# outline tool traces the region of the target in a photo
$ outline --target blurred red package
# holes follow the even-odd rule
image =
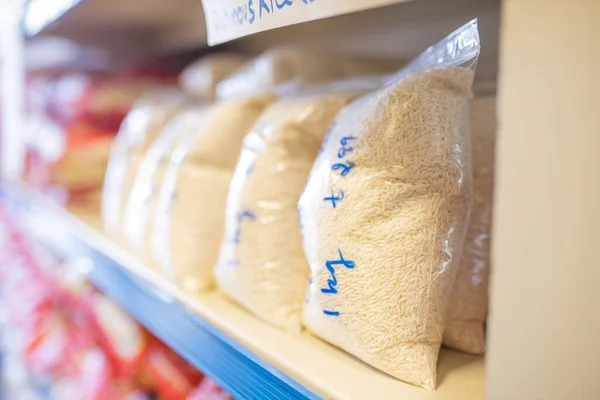
[[[31,337],[27,338],[29,342],[24,352],[24,358],[29,368],[36,373],[47,375],[57,375],[64,372],[69,369],[69,363],[72,362],[74,351],[72,335],[72,331],[67,322],[56,308],[47,308],[38,310],[39,315],[32,315],[32,330],[30,331]]]
[[[105,351],[112,365],[117,376],[130,378],[134,376],[144,359],[148,346],[148,336],[141,326],[115,303],[101,293],[97,292],[85,298],[86,306],[90,313],[91,320],[98,342]]]
[[[158,73],[158,67],[155,72],[131,69],[127,71],[112,73],[80,73],[42,72],[29,77],[27,90],[28,106],[27,124],[24,131],[27,145],[26,166],[27,181],[60,203],[81,205],[99,208],[102,187],[112,141],[126,115],[142,93],[164,87],[171,87],[175,79],[170,80]]]
[[[70,260],[63,260],[63,267],[58,275],[54,277],[55,283],[59,289],[56,294],[56,301],[69,310],[72,317],[77,320],[83,320],[89,324],[91,312],[88,302],[84,300],[90,298],[99,291],[86,280],[86,275],[80,268],[88,268],[87,264],[88,260],[84,258],[77,258]]]
[[[87,124],[81,123],[73,124],[68,127],[59,127],[49,120],[38,116],[30,119],[27,131],[34,132],[29,134],[26,164],[27,181],[33,186],[44,192],[61,204],[68,204],[87,205],[93,207],[99,207],[100,197],[111,146],[116,131],[99,129]]]
[[[59,375],[55,375],[51,381],[49,398],[65,400],[117,400],[121,399],[121,391],[117,383],[114,379],[110,364],[105,355],[99,348],[92,347],[84,350],[75,356],[73,369]]]
[[[113,382],[113,375],[110,363],[104,352],[98,348],[92,348],[85,351],[79,356],[78,365],[78,372],[76,376],[77,390],[79,394],[79,398],[88,400],[108,400],[117,398],[118,390],[116,386]]]
[[[233,400],[233,398],[217,385],[217,383],[210,378],[206,377],[194,391],[190,395],[186,400]]]
[[[153,340],[147,353],[145,366],[148,370],[149,375],[153,382],[157,393],[162,398],[173,400],[186,400],[190,394],[203,378],[203,374],[176,353],[157,340]]]
[[[13,264],[14,270],[8,275],[4,277],[4,285],[3,290],[4,298],[3,303],[7,313],[7,318],[12,324],[17,325],[31,321],[33,316],[51,306],[50,301],[50,293],[47,286],[34,274],[32,270],[28,269],[26,260],[22,259],[16,259]]]
[[[82,204],[99,205],[100,191],[102,187],[111,147],[115,132],[96,129],[85,125],[71,126],[65,134],[66,139],[63,152],[60,158],[48,164],[48,179],[49,183],[65,190],[63,202]]]
[[[69,126],[75,122],[84,123],[99,129],[116,131],[128,111],[139,96],[146,89],[157,85],[157,81],[123,77],[113,75],[93,73],[68,73],[56,77],[51,83],[52,89],[46,99],[44,110],[52,119],[63,126]]]

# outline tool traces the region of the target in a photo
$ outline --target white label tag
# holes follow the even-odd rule
[[[205,14],[209,45],[214,45],[247,35],[271,29],[367,9],[379,7],[408,0],[202,0]]]

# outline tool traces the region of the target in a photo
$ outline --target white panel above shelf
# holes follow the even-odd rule
[[[214,45],[244,36],[272,29],[359,11],[408,1],[410,0],[202,0],[204,6],[209,45]]]

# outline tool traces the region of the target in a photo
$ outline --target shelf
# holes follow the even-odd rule
[[[117,59],[125,58],[134,59],[141,56],[207,47],[207,28],[211,44],[239,38],[225,45],[228,49],[255,54],[273,46],[284,45],[309,46],[314,49],[331,50],[361,57],[379,57],[401,61],[409,60],[429,46],[473,18],[479,18],[483,47],[478,66],[478,76],[487,81],[495,81],[497,71],[500,0],[346,0],[330,1],[312,0],[312,4],[304,4],[304,0],[293,0],[294,8],[285,7],[264,19],[263,24],[256,22],[252,26],[233,28],[224,33],[210,33],[215,30],[211,7],[230,7],[234,4],[248,3],[248,0],[207,0],[203,9],[201,0],[132,0],[125,2],[114,0],[60,0],[78,3],[42,28],[40,39],[46,35],[60,36],[97,49],[107,50]],[[292,12],[305,6],[307,10],[316,8],[319,12]],[[46,4],[47,0],[33,0],[32,4]],[[205,21],[204,8],[208,10],[208,27]],[[253,0],[255,9],[260,0]]]
[[[480,399],[484,397],[484,359],[447,350],[441,352],[438,374],[440,383],[437,391],[431,392],[401,382],[372,368],[353,357],[306,333],[295,335],[279,331],[260,321],[216,292],[206,294],[193,298],[184,295],[175,287],[147,268],[137,259],[99,233],[99,217],[93,214],[77,211],[77,217],[29,190],[18,185],[3,184],[0,188],[0,199],[8,205],[28,232],[60,253],[84,259],[89,267],[89,279],[149,330],[238,399],[270,398],[285,399],[325,398],[346,399],[375,399],[456,400]]]
[[[30,0],[24,2],[23,19],[23,30],[26,35],[31,36],[41,32],[41,31],[50,26],[67,13],[78,4],[80,0],[61,0],[49,2],[42,0]]]
[[[156,0],[136,0],[125,2],[114,0],[30,0],[25,3],[23,13],[23,31],[28,36],[49,32],[63,36],[77,35],[78,39],[93,39],[101,30],[103,34],[113,33],[112,38],[116,39],[118,33],[133,33],[144,34],[160,32],[163,37],[168,30],[183,32],[187,29],[199,34],[195,39],[202,39],[212,45],[267,30],[399,3],[405,2],[410,0],[350,0],[334,2],[324,2],[313,0],[205,0],[178,0],[167,2]],[[180,36],[174,32],[166,37]],[[202,33],[206,25],[207,36]],[[190,33],[184,35],[190,38]]]
[[[38,35],[53,35],[73,40],[81,44],[109,50],[114,53],[135,56],[142,56],[206,45],[206,36],[204,24],[204,14],[200,0],[132,0],[123,2],[118,0],[29,0],[23,8],[22,28],[26,36],[31,37]]]

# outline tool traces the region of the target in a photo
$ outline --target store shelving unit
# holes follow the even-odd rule
[[[220,385],[237,398],[256,398],[258,392],[275,398],[298,399],[308,399],[317,397],[301,385],[248,350],[215,326],[186,307],[178,290],[147,271],[139,262],[108,241],[90,226],[79,220],[75,216],[26,189],[15,186],[3,185],[1,195],[4,203],[11,206],[11,210],[28,233],[63,256],[74,261],[82,273],[107,295],[119,304],[148,329],[198,368],[215,379]],[[83,214],[83,218],[96,225],[96,216]],[[213,307],[196,303],[194,308]]]
[[[442,351],[439,368],[440,384],[436,392],[431,392],[403,383],[372,368],[353,357],[307,334],[298,335],[282,332],[262,322],[215,292],[194,297],[188,296],[147,268],[138,259],[109,240],[100,232],[98,215],[75,211],[71,213],[54,204],[40,195],[18,184],[4,184],[0,190],[0,197],[28,233],[66,257],[72,258],[93,283],[130,313],[133,317],[187,360],[212,378],[236,398],[244,399],[263,398],[292,399],[308,399],[326,397],[345,399],[395,399],[399,398],[456,400],[484,397],[484,371],[483,358],[446,350]]]
[[[129,1],[125,2],[114,0],[60,0],[56,1],[36,0],[25,1],[21,26],[24,33],[30,40],[38,37],[52,35],[68,38],[85,45],[104,48],[123,56],[143,56],[149,53],[157,54],[206,43],[203,8],[200,1],[192,0],[176,0],[172,1],[150,0]]]
[[[493,243],[493,268],[488,346],[485,360],[443,349],[439,366],[440,384],[437,391],[430,392],[404,384],[371,368],[352,357],[308,335],[292,336],[267,326],[214,292],[191,299],[144,267],[140,261],[101,235],[96,216],[67,212],[19,185],[4,182],[0,194],[34,235],[64,253],[80,259],[91,280],[173,348],[239,398],[298,398],[327,397],[343,399],[508,399],[600,399],[600,382],[597,378],[600,356],[600,314],[595,309],[600,300],[600,268],[596,254],[597,228],[600,224],[598,173],[600,81],[596,76],[600,58],[600,2],[589,0],[437,0],[381,1],[376,4],[385,7],[299,24],[305,21],[362,9],[366,7],[319,14],[298,13],[251,29],[232,31],[224,40],[268,29],[263,32],[227,43],[227,47],[254,53],[274,44],[307,43],[361,55],[378,55],[406,59],[472,17],[480,17],[484,50],[478,69],[478,80],[495,82],[498,73],[499,121]],[[38,28],[41,35],[55,34],[118,52],[134,52],[142,46],[160,52],[207,44],[200,0],[151,1],[146,9],[140,9],[140,2],[85,0]],[[18,175],[20,96],[16,102],[4,107],[11,121],[4,121],[2,158],[4,177]],[[22,72],[20,35],[12,33],[7,40],[12,57],[4,69],[5,90],[16,90]],[[222,4],[241,5],[245,0],[222,0]],[[328,4],[355,3],[330,0]]]

